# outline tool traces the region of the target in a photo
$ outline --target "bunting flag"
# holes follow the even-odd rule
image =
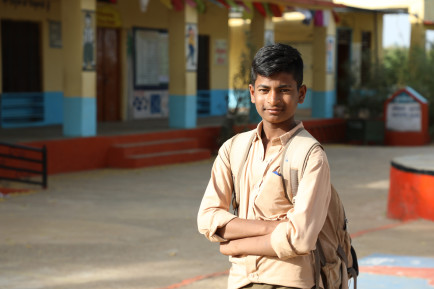
[[[216,0],[209,0],[210,2],[220,7],[225,7],[223,4]]]
[[[273,15],[270,9],[270,5],[267,3],[263,3],[263,6],[266,12],[266,14],[268,17],[272,17]]]
[[[172,6],[171,0],[161,0],[159,1],[169,9],[173,9],[173,4]]]
[[[171,0],[171,2],[176,11],[182,11],[184,8],[184,2],[181,0]]]
[[[249,1],[245,2],[240,0],[235,2],[240,6],[244,8],[242,14],[242,18],[245,19],[251,19],[253,18],[253,14],[254,10],[252,2]]]
[[[197,3],[193,0],[185,0],[185,3],[194,8],[198,7],[197,6]]]
[[[235,3],[239,6],[243,7],[244,11],[250,12],[251,11],[250,7],[247,6],[245,2],[241,1],[235,1]]]
[[[332,13],[335,23],[339,23],[340,22],[340,18],[337,12],[333,10],[332,9]]]
[[[253,2],[253,5],[258,12],[264,17],[268,16],[267,15],[266,11],[263,5],[259,2]]]
[[[269,5],[271,12],[274,17],[282,17],[283,15],[283,13],[279,6],[275,4],[271,3]]]
[[[230,7],[230,5],[224,0],[216,0],[223,5],[225,7],[229,9]]]
[[[302,23],[306,25],[310,25],[311,21],[313,17],[312,15],[316,14],[315,13],[314,11],[311,11],[307,9],[297,8],[295,8],[295,12],[296,11],[300,13],[305,17],[302,21]]]
[[[197,6],[197,8],[196,6],[198,12],[200,13],[204,13],[206,9],[206,6],[204,2],[202,1],[204,0],[193,0],[196,2]]]
[[[229,7],[234,7],[235,8],[239,6],[234,2],[236,1],[233,0],[226,0],[226,2],[231,6]]]
[[[329,25],[330,19],[330,11],[328,10],[316,10],[314,16],[314,25],[318,27],[325,27]]]

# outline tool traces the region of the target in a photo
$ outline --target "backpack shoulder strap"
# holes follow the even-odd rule
[[[284,150],[281,161],[281,174],[285,192],[294,205],[298,189],[299,181],[302,177],[307,164],[308,158],[313,149],[318,146],[323,147],[321,145],[306,129],[302,128],[296,131],[292,138],[287,144]],[[313,251],[315,262],[314,271],[315,269],[315,287],[313,288],[319,289],[320,279],[320,269],[323,262],[325,265],[325,258],[320,245],[319,238],[316,243],[317,250]],[[289,182],[290,194],[286,188]]]
[[[238,207],[240,200],[240,183],[239,181],[241,177],[242,169],[247,159],[254,137],[255,137],[256,129],[250,131],[237,134],[232,138],[230,151],[229,156],[230,165],[231,169],[233,182],[232,205],[235,214],[238,215]]]
[[[285,191],[293,202],[298,190],[299,181],[302,177],[308,160],[308,157],[313,149],[318,146],[323,147],[306,129],[302,128],[295,132],[293,137],[289,140],[284,149],[281,161],[281,169],[284,186]],[[288,184],[290,189],[290,195],[287,190]]]

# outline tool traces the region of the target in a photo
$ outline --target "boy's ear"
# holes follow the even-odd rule
[[[304,102],[307,90],[307,89],[306,85],[301,85],[298,91],[299,96],[298,94],[299,99],[298,100],[298,104],[302,104]]]
[[[251,100],[252,103],[255,103],[254,87],[252,84],[251,84],[249,84],[249,88]]]

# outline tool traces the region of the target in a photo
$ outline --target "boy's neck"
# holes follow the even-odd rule
[[[293,129],[297,124],[295,120],[293,118],[292,120],[285,123],[281,123],[277,125],[269,123],[263,123],[261,136],[263,140],[267,142],[275,138],[279,137]]]

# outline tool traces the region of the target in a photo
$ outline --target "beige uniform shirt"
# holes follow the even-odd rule
[[[314,284],[314,258],[310,251],[315,250],[315,244],[319,233],[325,221],[331,194],[330,172],[326,154],[319,146],[310,153],[303,177],[300,181],[298,192],[294,206],[287,198],[284,192],[281,177],[276,173],[280,173],[280,158],[285,145],[298,128],[304,127],[300,121],[294,129],[279,137],[271,140],[271,146],[266,153],[261,138],[262,122],[258,125],[256,134],[245,165],[242,169],[242,176],[240,180],[240,191],[239,218],[267,220],[287,220],[276,227],[271,236],[271,244],[278,257],[270,257],[249,255],[244,257],[228,257],[232,265],[229,275],[228,288],[239,288],[250,283],[262,283],[301,288],[312,288]],[[222,146],[212,168],[211,177],[203,198],[198,215],[198,226],[199,232],[205,235],[212,242],[221,242],[226,240],[216,234],[217,229],[224,226],[236,216],[229,212],[232,195],[232,176],[229,159],[231,147],[231,140],[227,140]]]

